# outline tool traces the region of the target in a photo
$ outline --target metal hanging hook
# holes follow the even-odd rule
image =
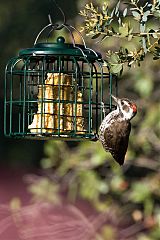
[[[51,3],[52,1],[55,6],[56,4],[56,6],[59,10],[61,13],[63,17],[63,23],[60,25],[56,23],[55,25],[53,22],[51,16],[51,14],[48,14],[49,24],[44,27],[38,34],[35,40],[34,45],[36,44],[39,38],[43,31],[50,27],[51,29],[48,34],[47,39],[48,39],[52,31],[57,30],[61,30],[66,24],[66,17],[63,11],[59,6],[55,0],[50,0]]]
[[[59,5],[57,4],[56,0],[50,0],[52,3],[53,1],[53,3],[59,10],[63,17],[63,23],[61,25],[57,24],[53,24],[51,17],[51,14],[48,15],[49,21],[49,23],[53,25],[56,30],[59,30],[63,28],[63,27],[66,23],[66,17],[63,11]]]
[[[83,50],[80,46],[75,43],[75,39],[73,34],[72,31],[73,30],[78,33],[82,40],[84,48],[94,53],[97,58],[98,56],[98,54],[92,49],[87,47],[84,39],[81,33],[74,27],[66,23],[66,17],[63,11],[59,6],[56,1],[57,0],[49,0],[54,3],[57,8],[58,8],[61,13],[63,17],[63,23],[59,25],[60,24],[53,24],[51,16],[51,14],[48,14],[49,24],[42,29],[37,36],[35,41],[34,44],[35,46],[39,38],[43,31],[47,29],[47,28],[51,28],[47,35],[47,37],[46,42],[47,42],[52,32],[52,31],[57,30],[61,30],[62,28],[66,28],[69,32],[71,36],[73,45],[75,48],[79,49],[84,57],[86,57],[86,56]]]

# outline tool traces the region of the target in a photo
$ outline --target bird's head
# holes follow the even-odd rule
[[[136,115],[137,111],[137,107],[135,103],[128,99],[124,98],[121,99],[112,95],[111,95],[114,100],[115,101],[117,105],[117,109],[118,109],[120,113],[122,113],[123,116],[121,117],[124,118],[126,120],[130,120]]]

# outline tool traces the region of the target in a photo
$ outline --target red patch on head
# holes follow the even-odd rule
[[[136,104],[132,104],[132,108],[134,113],[137,113],[137,108]]]

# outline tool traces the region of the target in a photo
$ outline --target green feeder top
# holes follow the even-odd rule
[[[73,44],[65,43],[65,38],[61,36],[59,36],[56,43],[52,43],[48,42],[44,43],[36,43],[33,48],[24,49],[19,52],[19,56],[22,57],[34,55],[33,56],[55,55],[76,56],[77,57],[84,57],[90,60],[97,60],[102,58],[101,54],[96,52],[93,50],[84,46],[84,45],[77,44]]]

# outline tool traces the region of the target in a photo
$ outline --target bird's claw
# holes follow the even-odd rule
[[[106,115],[105,106],[104,102],[101,102],[101,107],[105,118]]]

